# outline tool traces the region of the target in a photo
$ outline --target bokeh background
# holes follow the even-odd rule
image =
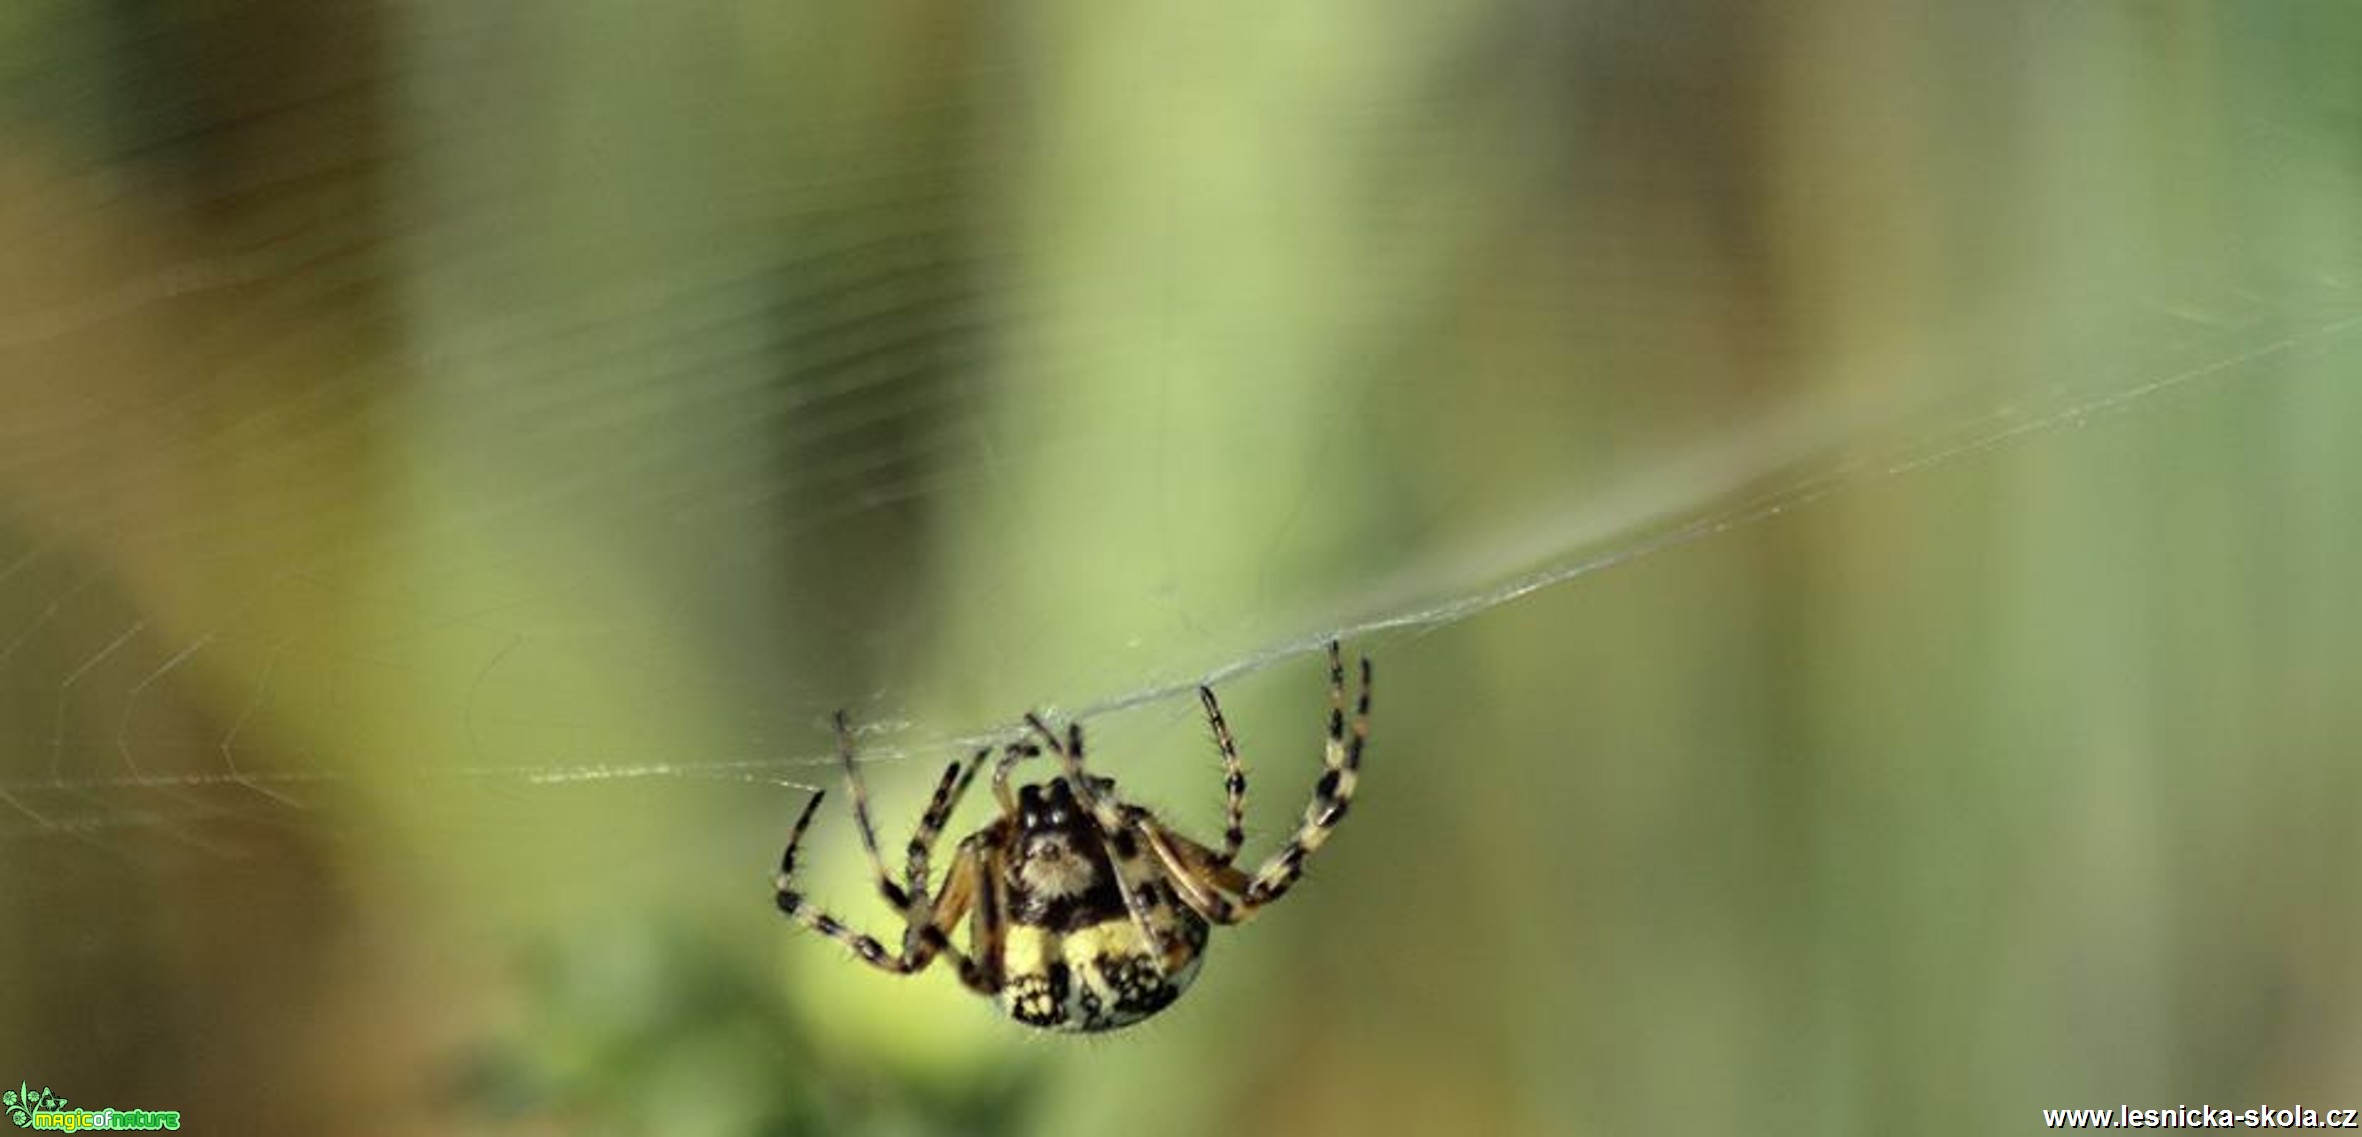
[[[336,2],[13,0],[0,9],[0,1074],[91,1107],[182,1109],[188,1133],[1981,1133],[2038,1129],[2042,1107],[2362,1105],[2362,586],[2362,7],[2320,2],[1246,5]],[[1154,1022],[1105,1039],[1032,1037],[942,976],[882,978],[777,918],[767,877],[807,787],[834,784],[827,714],[851,709],[891,845],[940,769],[1032,708],[1085,715],[1102,767],[1190,828],[1219,824],[1219,770],[1187,687],[1217,678],[1254,772],[1256,846],[1283,835],[1316,775],[1324,694],[1314,645],[1336,630],[1378,663],[1377,732],[1355,814],[1289,901],[1216,943],[1198,988]],[[814,890],[855,922],[885,928],[837,797],[811,838]]]

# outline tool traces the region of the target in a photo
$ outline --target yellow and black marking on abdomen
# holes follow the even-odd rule
[[[1024,856],[1025,841],[1014,842],[1020,855],[1007,879],[1008,922],[1002,947],[1004,1010],[1019,1022],[1041,1029],[1083,1032],[1110,1030],[1142,1020],[1172,1003],[1196,976],[1210,929],[1203,919],[1180,903],[1133,840],[1102,841],[1085,814],[1052,812],[1048,817],[1063,824],[1041,848],[1058,850],[1056,871],[1045,871],[1047,862]],[[1139,905],[1137,914],[1124,898],[1127,888]],[[1053,824],[1041,824],[1033,832],[1053,833]]]
[[[1103,922],[1063,932],[1037,926],[1009,927],[1003,957],[1008,969],[1000,1001],[1014,1020],[1036,1028],[1075,1032],[1093,1032],[1119,1028],[1147,1018],[1172,1003],[1193,980],[1202,962],[1207,927],[1184,910],[1184,919],[1172,931],[1182,938],[1165,955],[1165,968],[1161,972],[1130,915],[1121,913]]]

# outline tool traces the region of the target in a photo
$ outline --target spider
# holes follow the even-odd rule
[[[1219,851],[1181,835],[1146,808],[1121,799],[1112,778],[1085,772],[1083,730],[1070,722],[1062,738],[1035,713],[1024,716],[1032,737],[1002,749],[990,779],[999,815],[961,841],[939,890],[930,885],[929,856],[945,824],[994,748],[947,766],[909,843],[904,878],[892,878],[880,851],[844,713],[835,716],[836,735],[859,834],[881,894],[905,923],[898,951],[818,909],[793,885],[796,851],[825,793],[816,790],[792,828],[774,885],[777,905],[789,918],[848,947],[856,957],[889,974],[911,975],[946,957],[967,989],[996,999],[1003,1012],[1028,1027],[1069,1032],[1106,1031],[1136,1023],[1169,1006],[1197,976],[1212,926],[1239,925],[1288,892],[1349,808],[1368,731],[1371,666],[1361,659],[1359,692],[1350,723],[1344,710],[1345,674],[1337,643],[1328,644],[1330,702],[1323,773],[1293,837],[1251,874],[1232,864],[1244,842],[1245,775],[1228,726],[1210,688],[1197,691],[1223,760],[1228,823]],[[1010,775],[1020,761],[1042,755],[1045,747],[1063,762],[1058,776],[1011,790]],[[951,942],[951,930],[968,920],[965,951]]]

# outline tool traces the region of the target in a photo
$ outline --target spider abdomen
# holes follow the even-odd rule
[[[1172,937],[1160,969],[1137,924],[1125,915],[1063,933],[1042,927],[1011,926],[1002,950],[1005,972],[1001,1008],[1015,1021],[1041,1029],[1071,1032],[1096,1032],[1120,1028],[1149,1017],[1173,1002],[1193,981],[1202,963],[1207,927],[1186,912],[1159,931]]]

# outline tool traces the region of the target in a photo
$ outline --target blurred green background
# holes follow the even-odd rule
[[[89,1107],[182,1109],[189,1133],[1977,1133],[2038,1129],[2042,1107],[2362,1105],[2362,703],[2362,9],[2346,2],[1396,5],[531,4],[14,1],[0,9],[0,912],[0,1072]],[[767,878],[806,787],[835,784],[826,716],[851,708],[890,845],[901,841],[941,764],[1033,709],[1086,713],[1097,760],[1135,796],[1206,834],[1219,826],[1220,773],[1187,686],[1217,676],[1254,775],[1256,852],[1283,836],[1317,775],[1324,687],[1312,646],[1338,628],[1378,665],[1376,729],[1358,808],[1287,903],[1215,943],[1197,988],[1153,1022],[1103,1039],[1031,1036],[941,975],[883,978],[777,917]],[[815,894],[859,925],[885,929],[838,796],[809,843]]]

